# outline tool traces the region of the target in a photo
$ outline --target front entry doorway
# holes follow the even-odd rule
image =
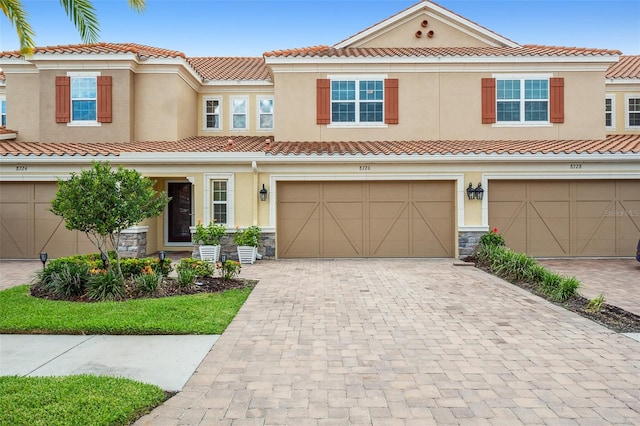
[[[168,205],[167,238],[167,243],[187,243],[191,242],[190,226],[192,225],[192,184],[188,182],[169,182],[167,189],[168,196],[172,198]]]

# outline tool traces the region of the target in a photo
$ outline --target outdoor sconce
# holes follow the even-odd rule
[[[268,192],[263,183],[262,188],[259,192],[260,200],[261,201],[265,201],[267,200],[267,196]]]
[[[41,261],[43,265],[43,269],[45,268],[48,257],[48,256],[47,252],[41,252],[39,256]]]
[[[483,200],[484,190],[482,187],[480,182],[477,187],[475,188],[474,189],[472,183],[469,183],[469,185],[466,190],[467,195],[469,200],[477,199],[478,200]]]
[[[107,267],[107,263],[108,257],[106,253],[105,252],[101,252],[100,256],[103,263],[103,269],[106,269]]]

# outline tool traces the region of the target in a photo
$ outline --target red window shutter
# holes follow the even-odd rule
[[[330,85],[330,79],[317,79],[317,124],[330,124],[331,120],[331,108]]]
[[[70,77],[66,76],[56,76],[55,83],[55,115],[56,123],[66,123],[70,122]]]
[[[482,100],[482,124],[496,123],[496,82],[495,78],[482,78],[482,90],[481,94]]]
[[[549,100],[550,108],[550,123],[564,123],[564,78],[550,78],[549,84],[550,86],[550,102]]]
[[[112,76],[97,76],[97,121],[101,123],[112,123]]]
[[[390,124],[399,124],[398,87],[398,79],[385,79],[384,84],[385,112],[385,123]]]

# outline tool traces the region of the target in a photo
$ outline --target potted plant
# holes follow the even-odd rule
[[[213,262],[217,262],[220,254],[220,241],[222,237],[226,232],[226,227],[221,224],[216,224],[215,221],[210,222],[205,228],[199,220],[193,237],[194,244],[199,245],[199,252],[201,260]]]
[[[255,262],[257,255],[257,248],[261,231],[258,226],[253,225],[241,231],[237,225],[236,228],[236,232],[234,236],[234,241],[237,246],[238,258],[241,263],[249,263],[253,264]]]

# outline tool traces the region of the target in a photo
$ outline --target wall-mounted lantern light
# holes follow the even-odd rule
[[[41,252],[39,256],[40,256],[40,259],[43,265],[43,269],[45,268],[48,257],[48,256],[47,252]]]
[[[263,183],[262,188],[259,192],[260,200],[261,201],[265,201],[267,200],[267,196],[268,192]]]
[[[477,199],[478,200],[482,200],[484,195],[484,190],[481,185],[481,183],[479,183],[477,187],[475,188],[474,189],[472,183],[469,183],[469,185],[466,190],[466,194],[467,194],[469,200]]]

